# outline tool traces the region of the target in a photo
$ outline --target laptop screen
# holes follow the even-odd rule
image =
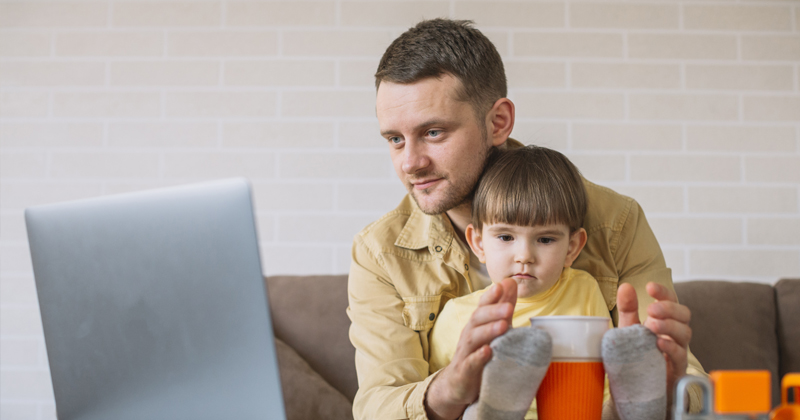
[[[272,330],[260,260],[249,184],[243,179],[235,179],[35,207],[26,210],[26,222],[58,416],[62,420],[85,419],[285,419]]]

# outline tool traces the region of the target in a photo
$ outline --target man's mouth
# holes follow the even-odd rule
[[[443,179],[441,178],[432,178],[428,179],[411,181],[411,183],[414,187],[414,189],[419,190],[424,190],[429,188],[439,181]]]

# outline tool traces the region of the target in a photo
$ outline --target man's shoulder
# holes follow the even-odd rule
[[[375,221],[371,223],[361,230],[356,236],[369,246],[374,246],[393,245],[408,220],[415,209],[413,202],[410,196],[406,195],[395,209],[391,210]]]
[[[584,184],[587,196],[587,210],[584,225],[588,232],[595,228],[608,228],[616,230],[621,229],[626,219],[631,213],[635,214],[639,204],[632,198],[621,194],[609,188],[592,183],[584,178]]]

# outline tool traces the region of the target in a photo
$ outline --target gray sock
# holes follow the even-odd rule
[[[514,328],[492,341],[491,346],[493,353],[492,360],[484,367],[479,398],[476,402],[469,406],[463,418],[467,420],[479,419],[520,420],[525,416],[547,371],[551,359],[552,339],[546,331],[528,327]]]
[[[602,341],[602,355],[605,370],[608,376],[610,389],[620,420],[638,420],[665,419],[667,405],[666,382],[666,363],[662,354],[657,347],[657,337],[646,327],[638,324],[629,327],[612,329],[606,332]]]

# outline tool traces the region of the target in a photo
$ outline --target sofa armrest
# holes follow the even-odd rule
[[[348,304],[346,275],[333,275],[329,276],[270,276],[265,279],[267,287],[275,336],[291,347],[317,373],[327,382],[352,402],[358,387],[355,368],[355,349],[350,342],[349,337],[350,320],[345,312]]]
[[[780,365],[779,370],[781,377],[790,372],[800,372],[800,328],[798,321],[800,318],[800,279],[781,279],[775,286],[775,290],[778,320],[777,324],[778,338],[780,357]]]
[[[353,420],[352,406],[349,400],[329,384],[318,374],[290,347],[281,340],[276,338],[275,342],[276,346],[282,390],[287,420],[325,419],[338,420]]]

